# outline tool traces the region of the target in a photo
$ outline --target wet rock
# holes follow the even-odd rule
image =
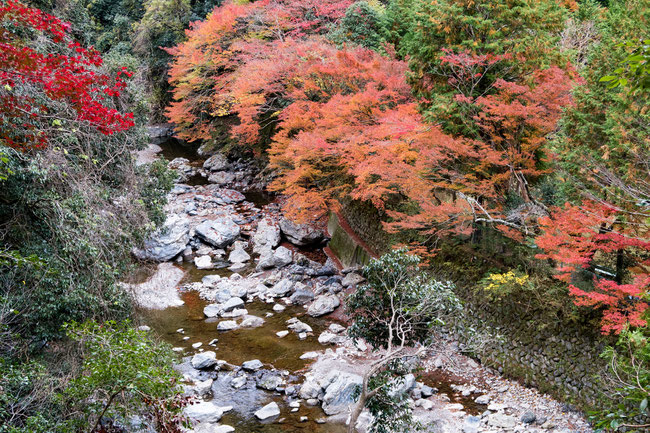
[[[214,303],[216,304],[210,304],[204,307],[203,312],[206,317],[210,318],[219,316],[222,310],[222,304],[218,303]]]
[[[292,251],[285,247],[280,246],[274,251],[273,256],[273,262],[275,266],[279,268],[287,265],[292,263],[293,259],[292,255]]]
[[[286,218],[281,218],[279,225],[282,232],[290,242],[296,245],[303,246],[318,243],[320,243],[325,237],[323,232],[307,224],[298,224],[289,220]]]
[[[244,306],[244,302],[241,298],[237,297],[232,297],[222,305],[223,312],[228,312],[240,307]]]
[[[218,331],[226,331],[233,330],[238,328],[238,325],[236,321],[230,320],[225,320],[227,321],[222,321],[218,323],[217,328]]]
[[[308,303],[314,300],[314,294],[312,290],[307,286],[301,283],[297,283],[295,286],[294,293],[290,296],[290,300],[292,304],[299,305],[303,305]]]
[[[264,420],[280,415],[280,410],[276,402],[272,402],[260,409],[254,413],[256,417],[260,420]]]
[[[286,308],[286,307],[280,304],[274,304],[273,309],[274,312],[281,312],[285,310]]]
[[[203,168],[210,171],[220,171],[228,169],[228,163],[227,159],[224,155],[220,153],[216,153],[206,160],[203,165]]]
[[[270,250],[279,245],[281,238],[280,228],[278,224],[268,218],[264,218],[258,223],[257,230],[252,237],[253,252],[260,254],[263,250]]]
[[[248,316],[243,319],[239,326],[242,328],[255,328],[263,326],[265,322],[262,318],[255,316],[250,315],[252,316]]]
[[[347,288],[355,286],[365,281],[365,278],[357,273],[351,272],[346,275],[343,279],[341,283],[343,287]]]
[[[216,423],[220,420],[224,412],[223,408],[220,407],[211,402],[201,402],[201,403],[189,405],[184,410],[185,415],[190,419],[196,422]]]
[[[335,265],[330,261],[332,260],[328,258],[327,262],[323,265],[314,271],[314,276],[333,276],[337,274],[337,269]]]
[[[222,217],[215,220],[206,221],[198,225],[195,229],[197,235],[206,242],[218,248],[223,248],[233,243],[240,233],[240,227],[229,217]]]
[[[341,304],[337,296],[329,294],[330,295],[321,295],[315,298],[314,302],[309,306],[307,313],[308,314],[313,317],[318,317],[332,312]]]
[[[196,383],[194,388],[197,394],[198,395],[202,397],[209,395],[211,393],[211,389],[213,384],[213,379],[207,379],[207,380]]]
[[[313,332],[313,329],[307,324],[296,319],[296,320],[289,324],[288,328],[296,333],[300,333]]]
[[[242,364],[242,369],[250,371],[254,371],[258,370],[263,367],[263,363],[260,360],[257,359],[253,360],[247,361]]]
[[[231,381],[231,386],[236,389],[242,388],[246,383],[247,382],[247,378],[244,374],[244,376],[239,376],[235,378]]]
[[[283,384],[283,380],[279,373],[275,372],[264,372],[260,377],[256,379],[256,386],[259,388],[271,391],[275,390]]]
[[[330,373],[327,380],[330,382],[325,391],[322,408],[327,415],[334,415],[345,411],[355,401],[353,397],[358,387],[362,385],[362,377],[355,374],[335,371]]]
[[[481,395],[475,399],[476,404],[487,405],[490,403],[491,399],[489,395]]]
[[[217,364],[216,353],[212,351],[204,351],[193,356],[191,360],[191,364],[193,368],[198,369],[204,369],[209,368]]]
[[[144,244],[142,249],[135,248],[132,252],[135,257],[141,260],[149,260],[161,262],[170,260],[179,254],[184,251],[189,241],[189,220],[185,217],[174,214],[167,217],[163,227],[155,232]]]

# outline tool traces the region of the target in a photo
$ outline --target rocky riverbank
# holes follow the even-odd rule
[[[142,310],[143,321],[184,356],[178,367],[186,379],[186,393],[195,397],[195,403],[186,408],[186,415],[194,422],[194,432],[263,432],[288,431],[343,432],[355,389],[374,354],[363,342],[354,344],[346,336],[345,323],[338,320],[345,293],[364,281],[357,269],[338,269],[334,261],[314,252],[327,240],[327,234],[315,227],[294,224],[283,217],[278,204],[252,199],[260,195],[246,193],[264,185],[249,164],[215,155],[203,161],[173,159],[169,164],[179,172],[179,181],[169,196],[165,228],[156,233],[132,254],[140,260],[161,263],[148,281],[130,285]],[[437,432],[515,431],[590,431],[584,419],[546,396],[503,379],[459,354],[451,341],[434,351],[421,378],[412,377],[394,391],[408,394],[417,418]],[[206,180],[204,185],[183,183],[198,176]],[[369,420],[365,414],[358,425],[363,432]]]

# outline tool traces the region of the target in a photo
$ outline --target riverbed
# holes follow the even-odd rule
[[[254,169],[244,161],[198,157],[195,147],[186,147],[172,138],[158,144],[140,159],[146,164],[156,153],[166,158],[179,174],[178,182],[169,196],[167,231],[159,233],[136,254],[146,261],[164,262],[158,265],[147,264],[131,282],[139,304],[140,321],[180,354],[178,370],[184,375],[186,392],[198,402],[205,401],[222,412],[203,429],[197,426],[196,433],[223,432],[288,432],[345,433],[345,420],[353,399],[351,391],[374,355],[366,345],[358,346],[345,337],[345,324],[340,313],[345,293],[363,280],[355,269],[341,270],[324,252],[326,235],[315,228],[294,226],[283,220],[280,206],[263,189]],[[414,379],[408,391],[417,417],[435,431],[455,432],[502,431],[516,427],[530,431],[558,430],[560,426],[589,432],[583,417],[575,414],[565,416],[559,402],[503,378],[459,354],[452,343],[438,348],[422,375]],[[206,368],[194,368],[196,355],[214,352],[214,361]],[[261,421],[255,413],[272,401],[280,412]],[[521,421],[534,410],[533,423]],[[260,361],[254,368],[243,368],[249,361]],[[226,310],[224,305],[234,300],[238,306]],[[218,331],[225,322],[234,329]]]

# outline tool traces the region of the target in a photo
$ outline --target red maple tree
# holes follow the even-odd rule
[[[643,326],[647,324],[645,314],[648,308],[647,298],[650,285],[650,242],[637,233],[638,224],[630,224],[622,219],[625,215],[620,209],[599,202],[585,201],[580,207],[567,203],[563,208],[553,209],[551,217],[541,218],[540,223],[543,232],[537,239],[537,244],[544,252],[536,257],[553,260],[556,265],[556,278],[568,284],[570,292],[576,305],[594,307],[602,310],[603,314],[601,329],[603,333],[619,333],[627,326]],[[596,263],[600,260],[605,260],[608,256],[623,257],[633,261],[632,265],[626,266],[628,275],[616,275],[616,279],[607,278],[594,274],[592,287],[579,287],[574,282],[575,274],[582,269],[595,270]],[[621,273],[626,271],[620,267],[617,271]]]
[[[71,39],[68,33],[70,25],[35,8],[31,8],[13,0],[0,5],[0,141],[7,146],[24,149],[44,146],[48,140],[48,132],[67,123],[84,123],[107,135],[130,128],[133,124],[133,113],[121,113],[108,103],[111,98],[117,98],[126,85],[121,76],[131,76],[124,68],[114,77],[101,72],[102,60],[98,52],[91,48],[85,48]],[[40,43],[41,48],[34,48],[34,39],[40,34],[47,38],[49,43]]]

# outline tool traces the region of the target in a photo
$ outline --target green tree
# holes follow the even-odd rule
[[[81,324],[72,323],[66,327],[69,338],[81,343],[83,362],[81,374],[70,382],[63,395],[88,418],[88,432],[93,432],[99,425],[103,418],[118,415],[125,417],[130,414],[148,414],[159,423],[171,422],[173,417],[180,409],[177,399],[180,394],[179,375],[172,367],[176,357],[168,345],[156,342],[146,332],[135,329],[127,322],[119,323],[111,321],[102,324],[88,322]]]
[[[349,6],[339,24],[337,29],[333,32],[331,36],[334,41],[340,44],[347,43],[357,44],[373,50],[378,51],[385,41],[383,35],[385,34],[383,16],[384,12],[382,7],[369,4],[366,0],[356,2]]]
[[[373,260],[362,270],[367,282],[346,298],[346,312],[353,321],[347,332],[354,339],[365,339],[379,355],[364,374],[358,400],[351,415],[348,432],[353,433],[359,416],[364,408],[368,408],[375,419],[369,431],[376,433],[411,431],[412,424],[409,409],[404,395],[400,395],[395,391],[406,375],[412,371],[419,357],[426,353],[434,337],[432,330],[437,326],[442,326],[459,314],[462,309],[461,303],[454,293],[452,284],[433,280],[419,269],[420,257],[409,255],[405,249],[400,249]]]
[[[491,55],[500,57],[500,61],[484,71],[481,78],[464,97],[472,99],[492,93],[495,81],[500,78],[513,82],[535,69],[547,67],[559,61],[558,51],[555,47],[566,18],[566,10],[554,0],[442,0],[436,1],[416,0],[414,4],[404,3],[405,7],[415,7],[412,29],[405,33],[401,46],[401,53],[410,57],[409,65],[411,69],[409,80],[429,120],[442,125],[446,132],[475,136],[479,129],[472,127],[474,111],[468,110],[466,102],[459,102],[456,97],[457,91],[451,80],[443,60],[445,55],[466,53],[471,56]]]

